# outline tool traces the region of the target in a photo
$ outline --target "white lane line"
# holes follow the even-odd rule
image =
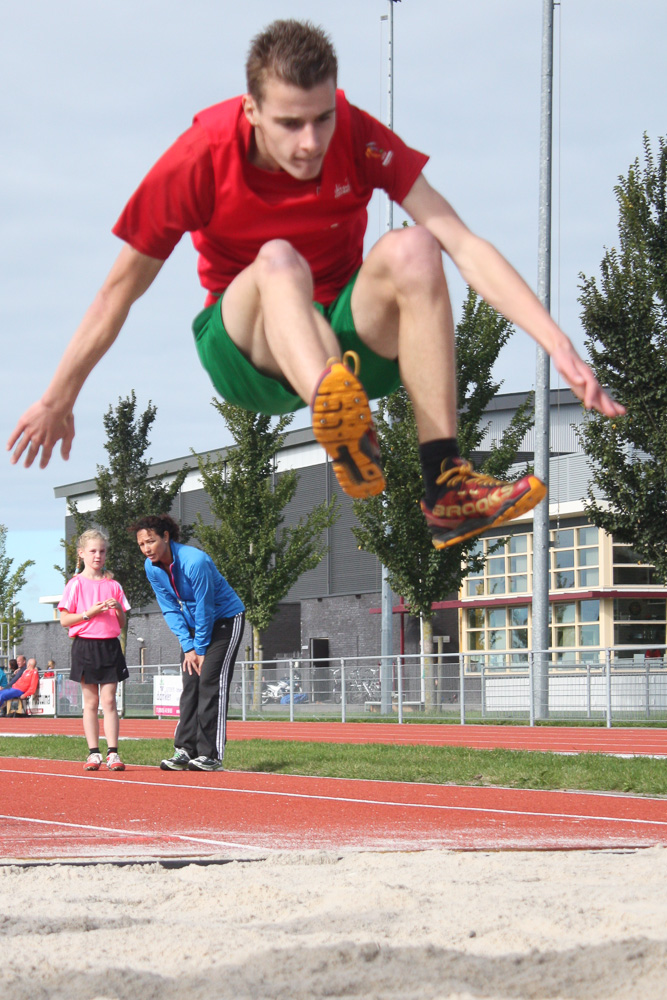
[[[85,824],[72,823],[56,820],[46,820],[0,813],[0,819],[13,820],[20,822],[44,825],[51,827],[55,826],[73,829],[107,833],[111,833],[119,836],[158,840],[175,840],[192,842],[236,849],[248,849],[265,852],[265,849],[250,845],[172,833],[149,833],[133,830]]]
[[[446,812],[463,812],[507,816],[535,817],[549,819],[576,820],[599,823],[606,822],[621,824],[635,824],[667,827],[667,820],[644,819],[633,817],[620,817],[580,814],[574,813],[544,812],[528,810],[506,809],[478,806],[450,805],[370,799],[350,797],[256,789],[208,786],[186,784],[168,785],[142,780],[133,780],[126,785],[142,785],[153,788],[164,788],[228,794],[252,795],[282,798],[312,800],[360,805],[366,805]],[[90,775],[64,775],[57,772],[10,771],[0,768],[0,773],[25,774],[41,777],[52,777],[70,780],[78,780],[91,781]]]

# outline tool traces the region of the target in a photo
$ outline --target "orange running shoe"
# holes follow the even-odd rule
[[[432,509],[422,500],[421,506],[431,532],[433,544],[437,549],[447,548],[479,535],[487,529],[498,526],[529,511],[543,499],[547,491],[546,486],[535,475],[528,475],[513,483],[507,483],[490,476],[475,472],[469,462],[457,457],[441,474],[436,481],[441,488],[437,500]]]
[[[343,355],[343,362],[330,358],[315,390],[311,404],[314,436],[332,458],[334,472],[343,491],[354,498],[364,498],[381,493],[386,485],[380,458],[380,452],[366,392],[358,378],[359,358],[355,352],[349,351]]]

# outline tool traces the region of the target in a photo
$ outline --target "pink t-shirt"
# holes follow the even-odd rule
[[[116,581],[105,578],[93,579],[78,575],[68,581],[57,610],[78,614],[82,614],[96,603],[112,598],[118,601],[126,612],[130,607],[120,584]],[[101,639],[115,638],[120,634],[121,627],[115,610],[110,609],[92,617],[89,621],[83,621],[68,628],[69,637],[80,636],[84,638]]]

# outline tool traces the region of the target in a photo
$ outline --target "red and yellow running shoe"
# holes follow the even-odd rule
[[[436,503],[430,509],[423,500],[421,506],[431,532],[433,544],[437,549],[447,548],[472,538],[491,528],[496,527],[531,510],[546,496],[547,488],[535,475],[528,475],[515,482],[507,483],[485,474],[475,472],[469,462],[457,457],[441,474],[436,481],[440,489]]]
[[[359,358],[355,352],[349,351],[343,355],[343,360],[330,359],[315,390],[311,404],[314,436],[332,458],[334,472],[343,491],[354,498],[364,498],[381,493],[386,486],[380,458],[380,452],[366,392],[358,378]]]

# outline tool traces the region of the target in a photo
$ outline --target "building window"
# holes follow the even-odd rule
[[[574,662],[580,659],[584,654],[573,652],[578,647],[599,647],[600,635],[600,603],[597,599],[576,601],[551,603],[549,611],[552,649],[558,650],[554,659],[558,662]]]
[[[466,627],[465,648],[469,652],[485,651],[488,655],[481,657],[476,663],[473,655],[469,662],[469,669],[478,670],[482,666],[493,669],[508,669],[517,664],[526,664],[528,657],[526,651],[528,647],[528,622],[529,610],[527,605],[478,608],[469,608],[466,612]]]
[[[666,641],[667,619],[667,603],[664,598],[616,598],[613,605],[614,615],[614,644],[618,646],[638,645],[643,648],[639,650],[620,650],[617,655],[622,658],[642,658],[654,646],[663,646]],[[664,651],[660,650],[659,655],[664,657]]]
[[[613,585],[618,586],[645,586],[656,585],[660,582],[655,578],[655,570],[652,565],[643,563],[639,555],[631,546],[613,540]]]
[[[552,590],[558,590],[595,587],[599,585],[599,560],[598,529],[592,525],[578,528],[559,529],[551,533]]]
[[[482,569],[476,572],[471,572],[466,579],[465,592],[467,597],[497,596],[528,593],[530,589],[530,549],[529,534],[511,536],[504,545],[498,547],[499,538],[478,539],[472,552],[476,555],[482,555],[487,559]]]

